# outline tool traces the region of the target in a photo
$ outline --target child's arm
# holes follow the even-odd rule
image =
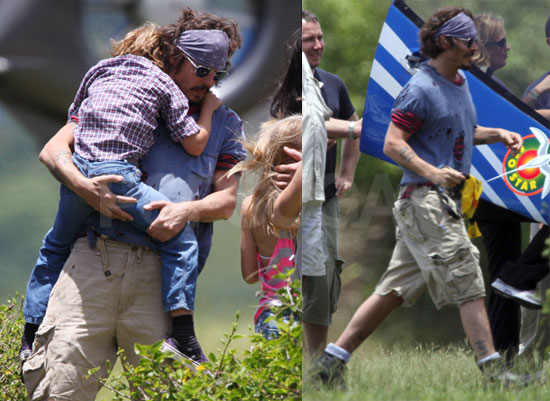
[[[257,246],[253,236],[252,230],[249,223],[246,218],[246,212],[250,204],[251,196],[248,196],[243,200],[241,210],[241,271],[243,279],[249,284],[253,284],[259,281],[257,261]]]
[[[298,216],[301,210],[302,192],[302,165],[300,163],[290,183],[278,196],[274,203],[272,218],[273,224],[279,228],[286,228],[292,225]]]
[[[220,99],[215,95],[213,93],[209,92],[202,101],[200,114],[197,122],[201,130],[197,134],[188,136],[186,137],[180,142],[186,151],[193,156],[198,156],[202,153],[208,142],[211,130],[213,113],[222,103]]]

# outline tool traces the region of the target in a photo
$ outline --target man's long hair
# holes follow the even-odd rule
[[[473,15],[469,10],[462,7],[444,7],[434,13],[422,27],[419,32],[419,40],[421,44],[421,52],[430,58],[435,59],[445,50],[439,43],[439,37],[435,37],[436,34],[445,22],[462,12],[469,16],[473,21]],[[454,44],[449,39],[451,46]]]
[[[228,172],[228,176],[242,172],[258,174],[258,180],[253,191],[251,202],[245,216],[246,221],[251,228],[262,228],[267,235],[278,235],[278,230],[271,221],[274,203],[281,191],[275,184],[275,166],[296,162],[286,154],[283,148],[287,147],[302,151],[302,115],[294,115],[280,120],[273,119],[263,123],[256,139],[247,141],[243,144],[252,157],[239,163]],[[292,234],[296,235],[297,221],[290,229]]]
[[[113,41],[111,55],[116,56],[127,54],[138,55],[149,59],[167,74],[178,70],[185,57],[182,52],[172,43],[186,30],[223,30],[229,38],[229,45],[228,60],[242,44],[242,39],[238,31],[237,23],[230,19],[206,12],[195,11],[186,7],[182,12],[182,17],[175,23],[163,26],[147,23],[131,31],[121,41]],[[230,66],[228,61],[226,67]]]

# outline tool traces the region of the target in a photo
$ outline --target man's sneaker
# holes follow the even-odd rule
[[[337,387],[344,388],[344,375],[346,368],[346,363],[341,359],[324,351],[323,353],[311,366],[308,373],[308,377],[315,381],[319,381],[327,387]]]
[[[202,363],[206,362],[208,360],[200,348],[193,356],[191,353],[186,353],[182,352],[181,348],[177,340],[172,337],[168,337],[164,342],[161,347],[161,352],[167,352],[172,354],[182,363],[187,365],[194,370]]]
[[[503,296],[512,299],[516,302],[525,307],[531,309],[542,309],[542,303],[541,298],[537,295],[535,291],[529,291],[527,290],[523,291],[516,288],[507,284],[501,280],[497,278],[491,285],[494,291]]]

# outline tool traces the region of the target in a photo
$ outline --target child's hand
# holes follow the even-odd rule
[[[212,112],[219,108],[223,103],[222,102],[214,93],[210,92],[204,97],[204,98],[202,102],[201,108],[207,110],[212,111]]]

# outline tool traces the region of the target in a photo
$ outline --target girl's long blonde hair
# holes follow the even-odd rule
[[[262,124],[256,140],[247,141],[243,144],[250,154],[250,158],[239,163],[228,172],[228,176],[242,172],[254,172],[259,175],[258,180],[253,192],[251,201],[245,217],[252,228],[263,228],[265,233],[269,235],[278,235],[278,230],[271,221],[274,203],[281,190],[275,184],[275,166],[294,162],[296,161],[286,154],[283,148],[287,147],[302,151],[302,115],[294,115],[280,120],[272,119]],[[297,229],[297,223],[289,228],[294,236]]]

